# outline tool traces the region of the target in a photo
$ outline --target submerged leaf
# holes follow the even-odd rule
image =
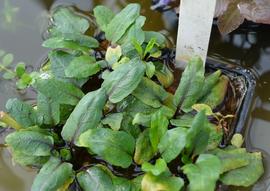
[[[101,168],[97,166],[93,166],[95,167],[88,168],[87,170],[80,172],[76,175],[80,186],[84,191],[105,191],[114,190],[114,186],[111,178],[110,175],[108,175],[106,171],[105,171]]]
[[[189,62],[185,69],[185,70],[182,75],[181,81],[175,93],[174,102],[175,106],[180,107],[184,112],[188,112],[192,110],[192,105],[193,105],[198,101],[202,88],[204,81],[204,68],[202,60],[198,57],[193,57]]]
[[[59,80],[53,79],[38,79],[34,85],[34,86],[37,91],[41,93],[49,99],[53,101],[61,104],[76,105],[79,101],[84,95],[82,91],[70,83],[67,83]]]
[[[103,125],[109,125],[112,129],[117,131],[121,128],[121,124],[123,119],[123,113],[111,113],[113,114],[109,114],[101,121]]]
[[[231,144],[236,147],[239,148],[241,148],[244,142],[243,136],[241,134],[237,133],[235,134],[234,134],[231,140]]]
[[[195,164],[188,164],[182,167],[182,168],[184,172],[187,176],[189,180],[188,190],[191,191],[214,191],[216,186],[216,183],[219,178],[221,169],[221,162],[218,157],[208,154],[203,154],[201,155],[200,155]]]
[[[35,156],[26,154],[19,151],[16,151],[12,152],[12,159],[17,163],[23,166],[26,166],[40,168],[49,160],[50,156]]]
[[[149,132],[150,141],[152,146],[154,149],[154,151],[157,151],[158,149],[158,145],[160,141],[160,139],[164,136],[167,131],[169,123],[169,122],[166,116],[159,110],[151,116],[151,124]]]
[[[240,156],[243,157],[249,161],[249,165],[239,168],[235,169],[226,173],[222,175],[220,179],[223,184],[227,185],[242,186],[247,187],[252,185],[256,182],[257,182],[264,172],[264,169],[262,161],[262,157],[260,152],[256,152],[252,153],[246,153],[245,156]]]
[[[9,146],[14,150],[12,151],[19,152],[32,156],[50,156],[51,152],[52,148],[53,150],[54,141],[52,137],[38,132],[23,130],[19,130],[21,131],[14,132],[8,135],[5,140],[8,146]]]
[[[50,30],[51,35],[55,36],[56,35],[64,33],[80,33],[82,34],[86,32],[89,27],[89,23],[87,19],[75,14],[75,13],[72,9],[65,7],[58,7],[53,13],[53,25],[51,29]]]
[[[243,0],[234,0],[229,4],[227,9],[218,19],[218,27],[221,33],[224,34],[224,35],[229,33],[238,28],[244,21],[245,17],[242,15],[241,14],[239,9],[238,8],[238,4]]]
[[[70,62],[70,63],[65,70],[65,73],[67,77],[74,78],[86,78],[95,74],[99,72],[101,68],[99,64],[97,63],[96,62],[95,58],[87,55],[82,55],[84,56],[76,57]]]
[[[78,145],[80,146],[89,148],[92,152],[96,154],[113,165],[122,167],[123,168],[127,168],[132,162],[132,156],[135,146],[135,141],[133,137],[127,133],[122,131],[114,131],[110,129],[104,128],[98,128],[96,129],[91,129],[87,131],[80,136]]]
[[[223,75],[222,75],[218,82],[207,95],[200,100],[199,103],[205,104],[209,106],[213,109],[214,109],[223,102],[226,95],[229,82],[229,78]]]
[[[107,27],[107,26],[114,17],[115,16],[113,12],[111,10],[104,6],[100,5],[98,6],[96,6],[93,11],[94,13],[94,15],[96,19],[96,21],[102,31],[106,31]]]
[[[42,124],[49,125],[57,125],[60,121],[60,107],[59,103],[53,101],[47,98],[47,97],[40,93],[38,93],[37,98],[37,110],[38,122],[41,126]]]
[[[113,18],[107,26],[105,32],[106,38],[114,43],[115,43],[124,35],[127,30],[135,21],[139,16],[140,12],[140,5],[138,4],[129,4],[120,12],[115,16]]]
[[[15,98],[16,99],[9,99],[7,103],[6,104],[6,108],[8,112],[22,127],[26,128],[36,125],[37,121],[37,114],[36,112],[31,105],[30,105]]]
[[[167,132],[162,138],[158,146],[160,152],[163,159],[168,163],[170,162],[178,156],[181,152],[185,146],[186,142],[187,131],[186,129],[181,127],[177,127],[169,130]]]
[[[120,46],[119,45],[115,47],[110,47],[112,46],[108,47],[108,48],[106,52],[105,59],[109,64],[111,66],[117,62],[120,58],[122,55],[122,51]]]
[[[130,60],[128,64],[123,64],[118,67],[112,72],[107,76],[102,85],[102,87],[106,89],[107,95],[109,96],[109,100],[113,103],[118,103],[130,94],[136,89],[140,82],[143,76],[145,71],[145,67],[141,60],[138,58],[137,58]]]
[[[142,181],[142,191],[179,191],[184,185],[184,181],[179,177],[170,176],[162,174],[158,176],[155,176],[150,173],[145,174]]]
[[[155,108],[157,108],[161,107],[163,102],[168,98],[169,94],[164,88],[153,81],[145,77],[141,80],[141,81],[137,88],[132,92],[133,97],[134,96],[145,104],[151,106]]]
[[[72,168],[72,164],[64,162],[61,162],[61,160],[57,158],[51,157],[51,159],[43,166],[38,174],[35,179],[32,186],[31,191],[54,191],[63,189],[67,187],[72,183],[74,178],[75,178],[74,172]]]
[[[172,84],[174,81],[174,76],[171,70],[164,64],[157,62],[159,63],[155,63],[156,67],[155,75],[158,79],[160,83],[161,83],[163,87],[167,88],[172,85]]]
[[[153,165],[147,162],[142,164],[142,170],[145,172],[149,172],[153,174],[154,176],[158,176],[164,172],[168,170],[167,164],[164,159],[160,159],[156,160],[156,161],[155,165]]]
[[[61,133],[61,134],[65,141],[71,142],[77,144],[78,139],[80,135],[90,129],[96,128],[100,122],[101,118],[103,114],[102,113],[103,108],[105,105],[107,98],[103,89],[99,89],[99,90],[92,92],[90,92],[83,97],[73,111],[65,124]]]
[[[146,129],[140,134],[136,141],[136,147],[134,156],[134,160],[136,163],[141,165],[142,164],[151,160],[155,154],[155,152],[152,146],[151,145],[149,134],[149,129]]]

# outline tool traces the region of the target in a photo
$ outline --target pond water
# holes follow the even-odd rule
[[[116,11],[129,2],[138,2],[142,4],[142,14],[147,16],[146,28],[151,30],[162,31],[174,42],[176,37],[177,19],[174,13],[169,11],[162,14],[150,10],[151,0],[146,0],[142,1],[136,0],[94,0],[96,1],[87,0],[0,0],[0,49],[13,54],[15,63],[21,61],[25,62],[30,70],[38,67],[46,55],[48,50],[41,47],[43,33],[46,27],[48,17],[50,8],[62,4],[72,4],[84,11],[90,11],[96,4],[103,4],[114,9]],[[253,26],[251,30],[247,31],[245,27],[227,36],[221,36],[216,27],[213,30],[210,45],[209,56],[213,57],[248,68],[253,71],[257,78],[257,83],[256,94],[251,115],[251,120],[247,122],[246,135],[246,145],[249,150],[259,150],[263,151],[266,171],[264,177],[251,189],[230,188],[233,191],[239,190],[270,191],[270,140],[268,136],[270,133],[270,40],[269,36],[270,32],[270,26]],[[7,150],[0,147],[0,191],[29,191],[30,189],[35,172],[28,169],[24,169],[17,165],[13,165],[9,154]],[[4,80],[0,77],[0,110],[4,109],[5,102],[11,97],[20,97],[23,99],[31,99],[31,93],[17,92],[14,87],[13,83]],[[0,134],[0,143],[2,143],[4,134]]]

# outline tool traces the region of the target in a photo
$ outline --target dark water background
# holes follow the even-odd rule
[[[21,61],[25,62],[30,70],[38,67],[45,56],[48,50],[41,47],[42,39],[42,35],[47,25],[47,21],[51,7],[63,4],[72,4],[85,11],[90,11],[96,4],[103,4],[117,11],[130,2],[138,2],[142,4],[142,14],[146,16],[147,20],[145,28],[149,30],[162,31],[174,42],[176,37],[177,19],[174,13],[169,11],[163,14],[150,10],[151,0],[136,1],[128,0],[97,0],[93,1],[89,0],[0,0],[0,49],[14,54],[15,63]],[[270,26],[258,26],[254,25],[248,31],[245,26],[241,29],[226,36],[221,36],[216,27],[213,28],[210,45],[209,56],[217,58],[224,61],[240,65],[253,71],[257,78],[257,85],[253,108],[251,112],[251,120],[246,129],[246,145],[249,150],[261,150],[264,156],[265,170],[265,176],[251,189],[231,188],[232,191],[242,190],[263,191],[270,191],[270,137],[270,53]],[[0,191],[29,191],[32,183],[35,172],[28,169],[24,169],[17,165],[13,165],[8,150],[0,148]],[[3,80],[0,76],[0,110],[4,110],[4,105],[8,98],[19,97],[24,98],[31,98],[31,96],[23,93],[18,93],[15,89],[13,83]],[[4,135],[0,135],[0,143],[3,142]]]

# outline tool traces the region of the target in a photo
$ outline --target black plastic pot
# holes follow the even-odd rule
[[[250,113],[253,103],[253,98],[255,93],[256,81],[255,77],[251,71],[240,66],[237,66],[227,62],[213,58],[207,58],[206,70],[210,71],[214,71],[220,69],[224,75],[230,78],[230,84],[235,94],[233,98],[227,96],[227,100],[230,99],[235,99],[236,103],[236,108],[234,115],[236,116],[232,120],[230,126],[231,128],[229,132],[229,135],[225,137],[223,144],[226,145],[230,140],[233,134],[238,133],[244,135],[246,129],[245,129],[250,119]],[[226,102],[226,100],[223,101]]]

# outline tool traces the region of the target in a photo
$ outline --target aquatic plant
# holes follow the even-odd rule
[[[206,73],[201,59],[197,57],[191,59],[178,83],[169,66],[164,62],[164,53],[166,49],[166,38],[158,32],[142,30],[146,18],[140,14],[140,5],[130,4],[117,14],[103,6],[97,6],[93,11],[99,31],[93,36],[87,35],[87,30],[91,27],[87,19],[67,8],[60,7],[54,11],[48,39],[42,45],[52,49],[48,55],[49,60],[38,73],[38,77],[29,85],[37,91],[36,103],[32,105],[17,99],[10,99],[6,105],[7,112],[0,112],[0,121],[15,129],[5,140],[8,147],[11,151],[14,161],[24,166],[36,167],[39,171],[32,186],[32,191],[76,190],[93,191],[123,190],[128,191],[178,191],[185,187],[191,191],[214,191],[218,181],[226,185],[245,186],[253,185],[263,173],[262,157],[260,152],[251,153],[242,147],[243,137],[235,133],[230,145],[219,149],[222,138],[226,133],[221,121],[234,116],[224,116],[216,110],[225,98],[229,80],[220,70],[210,74]]]

